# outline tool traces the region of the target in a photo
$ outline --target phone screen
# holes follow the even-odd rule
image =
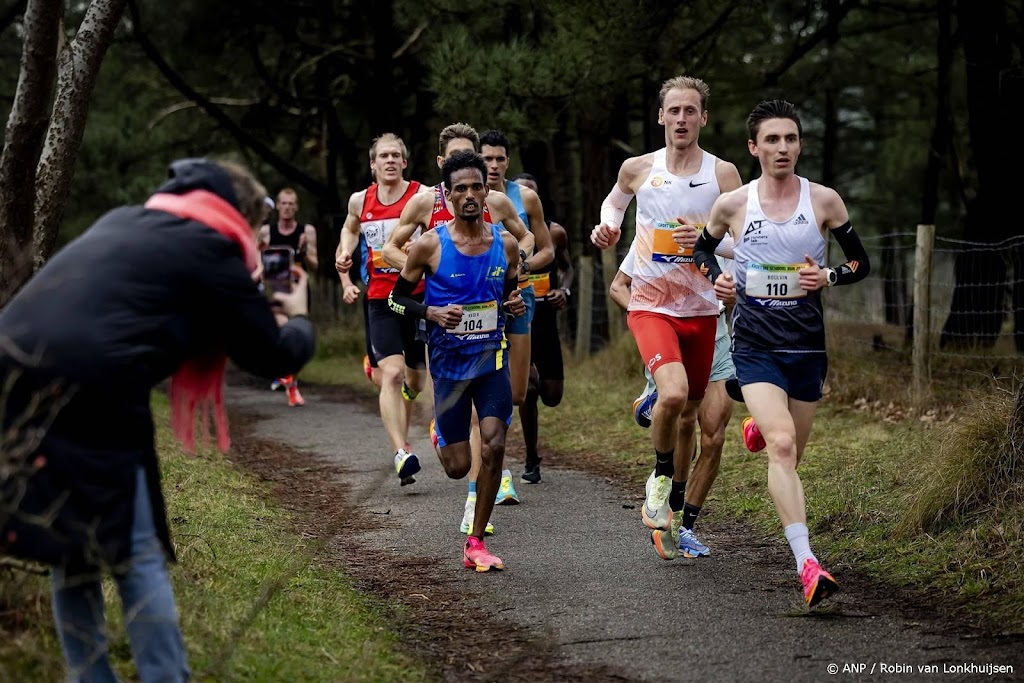
[[[269,247],[264,250],[262,255],[263,271],[263,278],[266,288],[270,293],[277,292],[291,293],[293,281],[291,271],[294,260],[294,252],[292,247]]]

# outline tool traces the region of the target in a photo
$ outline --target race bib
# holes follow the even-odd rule
[[[673,238],[673,230],[681,226],[680,222],[673,220],[656,222],[654,228],[654,234],[652,254],[652,261],[659,262],[689,264],[694,264],[693,249],[680,247]],[[698,233],[703,230],[704,225],[696,225]]]
[[[493,300],[485,302],[463,305],[463,316],[457,328],[446,330],[450,334],[462,335],[473,334],[485,334],[497,330],[498,314],[498,303]]]
[[[806,267],[806,264],[773,264],[749,263],[746,272],[746,296],[749,303],[766,307],[787,307],[799,305],[806,302],[807,291],[800,286],[799,271]]]
[[[524,280],[520,280],[517,288],[522,289],[529,285],[533,285],[536,298],[540,299],[547,295],[551,290],[551,286],[550,273],[541,273],[537,274],[531,274]]]

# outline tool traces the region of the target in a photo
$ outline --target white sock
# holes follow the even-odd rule
[[[508,477],[509,479],[511,476],[511,471],[507,469],[504,469],[501,474],[501,477],[504,478]]]
[[[805,560],[810,559],[817,560],[809,548],[809,533],[806,525],[802,523],[795,523],[785,527],[785,534],[796,560],[797,566],[797,574],[801,572]]]

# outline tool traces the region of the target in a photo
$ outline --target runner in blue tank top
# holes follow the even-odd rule
[[[733,317],[733,360],[746,404],[768,450],[768,487],[794,555],[808,606],[812,607],[839,588],[832,576],[821,568],[809,547],[804,491],[796,469],[806,446],[827,370],[821,290],[828,286],[853,284],[865,278],[869,270],[868,256],[850,223],[848,210],[837,191],[797,176],[794,171],[802,148],[802,127],[794,106],[776,99],[757,105],[748,118],[749,152],[760,160],[761,178],[720,197],[713,206],[710,219],[694,250],[695,260],[714,285],[716,296],[727,304],[735,302]],[[735,278],[721,272],[714,257],[715,248],[729,231],[735,241]],[[849,260],[835,269],[824,267],[825,244],[831,232]],[[752,424],[744,419],[744,438],[750,448]]]
[[[441,462],[449,478],[460,479],[470,472],[471,458],[469,438],[473,406],[478,414],[482,441],[481,464],[473,527],[464,549],[464,565],[479,572],[503,568],[502,560],[488,552],[483,539],[499,487],[505,448],[505,438],[512,414],[512,397],[504,329],[506,312],[520,316],[526,309],[516,285],[519,262],[518,244],[513,236],[484,221],[482,215],[486,194],[486,165],[476,152],[464,151],[450,156],[442,166],[446,197],[455,219],[428,232],[413,242],[388,304],[397,314],[427,319],[429,366],[434,389],[436,427]],[[425,302],[419,303],[411,296],[416,283],[426,277]]]

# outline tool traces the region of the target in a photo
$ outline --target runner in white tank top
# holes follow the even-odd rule
[[[768,449],[768,486],[797,564],[807,605],[813,607],[839,588],[832,576],[820,567],[809,546],[804,492],[796,469],[809,437],[816,407],[827,371],[820,292],[825,286],[851,284],[868,275],[868,258],[852,227],[844,202],[835,190],[796,176],[795,169],[802,145],[802,128],[792,104],[778,100],[760,103],[748,117],[749,149],[759,160],[762,177],[745,187],[723,195],[715,204],[709,222],[695,249],[695,260],[713,282],[719,300],[736,303],[733,321],[734,362],[744,398],[753,419],[744,419],[744,438],[750,450]],[[735,277],[721,273],[714,259],[714,248],[728,232],[735,240]],[[823,267],[826,228],[832,233],[849,260],[836,270]]]
[[[634,273],[627,320],[645,365],[654,377],[658,395],[651,417],[652,438],[656,460],[655,471],[649,480],[641,518],[652,531],[652,542],[663,560],[678,556],[690,461],[693,453],[698,410],[705,395],[712,366],[719,307],[711,287],[694,264],[692,249],[718,194],[740,187],[741,181],[736,167],[699,148],[699,131],[707,122],[708,86],[698,78],[679,76],[663,83],[660,95],[659,123],[665,127],[666,148],[624,161],[615,184],[602,206],[601,223],[592,230],[591,241],[602,250],[618,242],[623,215],[634,195],[637,199]]]

